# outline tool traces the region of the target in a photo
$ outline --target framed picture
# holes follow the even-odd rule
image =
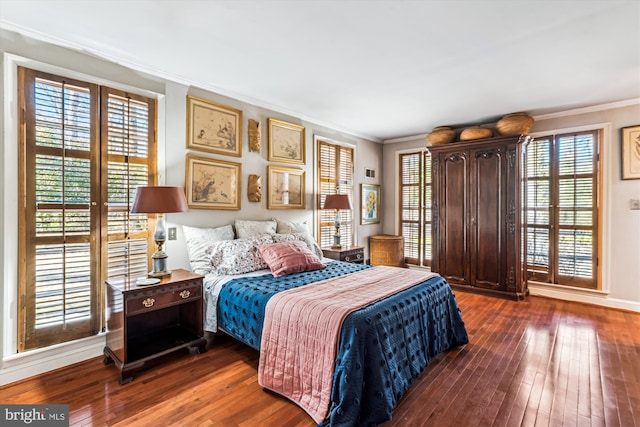
[[[622,179],[640,179],[640,125],[622,128]]]
[[[187,96],[187,148],[225,155],[240,157],[242,153],[242,111],[232,108],[190,96]]]
[[[270,118],[268,120],[268,160],[282,163],[301,164],[306,164],[305,151],[305,127]]]
[[[361,184],[361,224],[375,224],[380,222],[380,185],[370,184]]]
[[[241,185],[242,167],[241,163],[232,162],[202,157],[186,155],[186,191],[188,207],[198,209],[214,209],[237,210],[241,209]]]
[[[306,196],[305,189],[305,170],[275,166],[268,166],[268,198],[267,209],[305,209],[305,200]]]

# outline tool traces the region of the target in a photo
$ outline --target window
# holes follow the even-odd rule
[[[554,135],[535,138],[527,148],[525,171],[525,188],[526,250],[528,278],[533,281],[595,289],[597,285],[598,247],[598,207],[599,131],[589,131],[570,134]]]
[[[125,262],[129,271],[148,272],[147,244],[150,240],[145,216],[131,217],[125,204],[133,196],[136,186],[155,182],[155,101],[118,92],[89,83],[21,68],[19,72],[19,99],[21,112],[19,186],[20,200],[24,201],[19,214],[20,241],[19,290],[19,350],[24,351],[97,334],[101,327],[102,284],[107,278],[124,272],[122,267],[111,267]],[[131,261],[142,257],[145,263],[137,264]]]
[[[354,150],[351,148],[322,141],[318,141],[318,182],[317,207],[321,208],[327,195],[334,194],[347,194],[354,205],[353,195]],[[319,226],[318,239],[321,247],[328,247],[332,245],[334,232],[335,211],[319,209]],[[340,210],[339,213],[341,242],[343,247],[353,246],[354,238],[353,210]]]
[[[427,266],[431,265],[431,241],[432,237],[431,222],[431,198],[432,192],[431,169],[431,157],[428,151],[422,152],[400,154],[400,223],[401,233],[404,238],[405,262],[409,264]]]

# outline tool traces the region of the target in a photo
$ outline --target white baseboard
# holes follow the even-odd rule
[[[535,295],[540,296],[570,301],[580,302],[618,309],[622,309],[636,312],[640,312],[640,304],[639,302],[610,298],[606,293],[594,291],[584,291],[576,289],[552,288],[547,285],[532,284],[531,281],[528,286],[531,295]]]
[[[2,386],[69,365],[102,355],[105,344],[105,335],[101,334],[96,336],[57,345],[45,348],[12,355],[4,358],[2,362],[2,367],[0,370],[0,386]]]

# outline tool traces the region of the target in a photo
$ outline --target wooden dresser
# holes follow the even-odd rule
[[[402,267],[406,267],[404,253],[404,240],[403,236],[387,235],[373,235],[369,237],[369,242],[370,264],[374,266],[379,265]]]

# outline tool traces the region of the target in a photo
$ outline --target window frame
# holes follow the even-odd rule
[[[322,209],[325,196],[331,194],[336,194],[336,190],[339,189],[340,194],[348,194],[353,208],[349,211],[345,210],[340,210],[341,236],[341,243],[343,249],[354,246],[356,241],[356,230],[357,226],[356,221],[357,204],[354,198],[355,194],[355,177],[356,147],[350,144],[343,143],[327,138],[315,136],[316,154],[316,160],[314,169],[316,174],[316,232],[317,230],[316,239],[320,246],[326,248],[330,247],[333,241],[333,235],[335,215],[334,211],[330,212]],[[338,185],[332,186],[330,191],[326,192],[322,190],[323,184],[328,182],[322,178],[321,165],[321,150],[323,144],[334,147],[338,150],[347,150],[351,152],[351,159],[352,167],[350,173],[352,179],[346,179],[340,184],[340,176],[330,182]],[[323,230],[329,235],[323,245]],[[338,159],[337,162],[336,172],[339,174],[341,170]],[[351,234],[344,231],[347,227],[342,228],[346,223],[349,227]],[[339,159],[339,151],[336,157]]]
[[[610,183],[603,169],[611,164],[605,164],[605,160],[612,156],[605,156],[606,141],[610,140],[611,127],[610,123],[605,123],[571,128],[536,132],[531,134],[531,141],[527,144],[523,159],[526,163],[526,157],[531,149],[531,143],[537,139],[549,138],[554,147],[550,149],[550,156],[556,168],[549,171],[549,207],[547,211],[550,218],[548,227],[535,227],[549,230],[549,259],[552,255],[555,260],[549,260],[549,273],[532,272],[529,270],[527,249],[529,224],[527,219],[528,207],[528,182],[532,180],[527,175],[527,164],[523,164],[523,201],[522,205],[523,213],[523,255],[524,273],[527,277],[529,284],[545,285],[557,288],[608,292],[608,287],[603,280],[603,270],[602,253],[606,250],[607,242],[604,238],[603,219],[608,213],[607,193],[605,189],[609,188]],[[554,141],[558,138],[590,133],[594,135],[595,139],[592,168],[593,191],[592,226],[592,238],[595,242],[592,248],[593,279],[583,279],[578,277],[562,275],[559,271],[556,249],[558,245],[556,239],[559,234],[557,223],[559,223],[559,196],[558,161],[556,157],[558,149]]]

